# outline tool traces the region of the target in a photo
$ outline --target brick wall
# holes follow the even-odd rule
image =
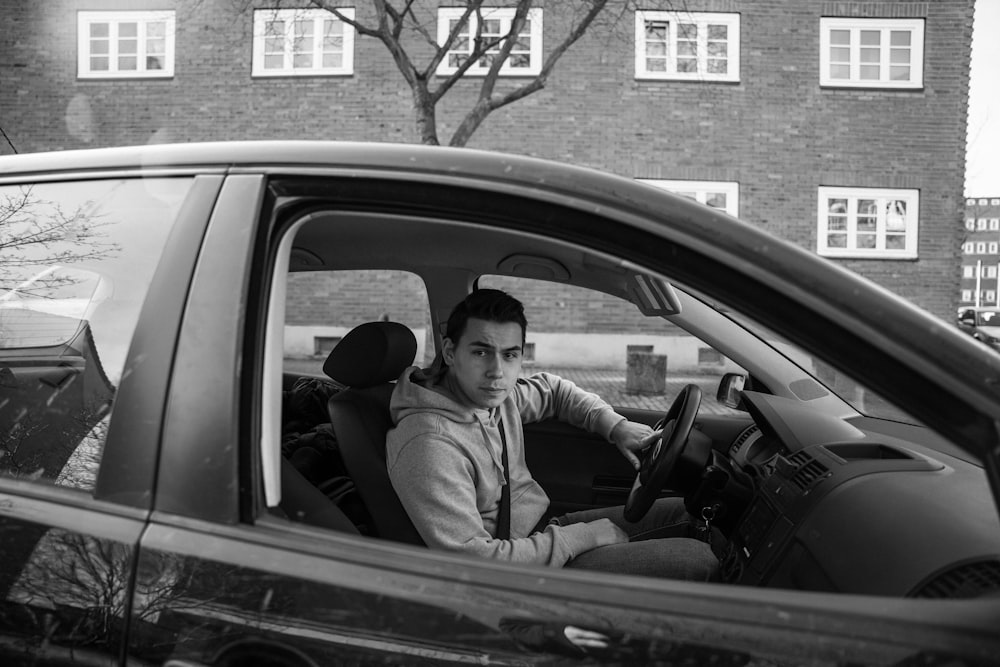
[[[963,221],[963,173],[973,0],[938,0],[934,2],[829,2],[798,0],[686,0],[685,9],[741,13],[741,79],[739,83],[654,82],[634,80],[633,19],[628,13],[616,24],[599,26],[565,55],[543,91],[492,114],[468,145],[572,162],[638,178],[738,181],[741,218],[815,251],[817,186],[913,187],[920,190],[919,259],[910,261],[854,260],[841,262],[940,316],[951,318],[958,302]],[[197,0],[48,0],[36,3],[4,2],[0,35],[0,122],[19,152],[167,141],[301,138],[415,142],[409,90],[382,46],[372,39],[357,39],[353,77],[250,78],[251,16],[234,12],[234,3]],[[926,19],[923,89],[916,92],[819,88],[819,20],[821,16],[917,17]],[[178,11],[176,75],[168,80],[92,81],[76,79],[76,11],[86,9],[170,9]],[[478,87],[478,79],[458,84],[439,110],[441,137],[449,137]],[[544,17],[546,45],[554,44],[563,26],[562,16],[548,9]],[[359,19],[371,7],[356,2]]]

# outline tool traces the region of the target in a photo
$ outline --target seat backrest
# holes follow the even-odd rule
[[[385,538],[420,545],[424,544],[392,487],[386,466],[385,450],[386,434],[392,426],[389,405],[396,378],[413,362],[417,347],[413,333],[404,325],[393,322],[369,322],[356,327],[337,344],[324,365],[324,372],[337,382],[349,387],[329,398],[328,407],[332,426],[337,439],[343,462],[372,518],[377,536]]]

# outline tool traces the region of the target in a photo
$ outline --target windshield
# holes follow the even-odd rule
[[[1000,326],[1000,310],[982,310],[977,313],[977,325],[982,326]]]

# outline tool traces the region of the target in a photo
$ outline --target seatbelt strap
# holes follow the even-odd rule
[[[501,490],[501,498],[497,523],[497,539],[506,540],[510,539],[510,484],[507,446],[503,421],[498,419],[498,426],[502,444],[502,460],[505,482]]]

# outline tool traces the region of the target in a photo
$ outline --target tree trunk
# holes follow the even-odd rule
[[[439,145],[436,120],[436,106],[427,88],[426,81],[418,80],[412,84],[413,104],[417,130],[420,136],[421,143],[429,145]]]

